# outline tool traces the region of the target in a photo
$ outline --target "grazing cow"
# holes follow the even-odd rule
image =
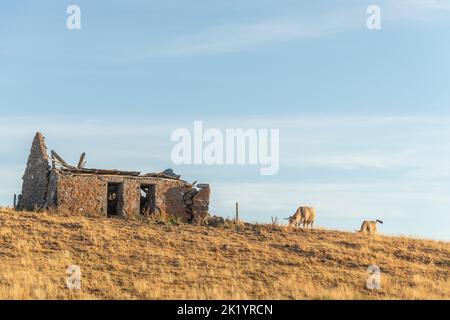
[[[298,227],[300,225],[301,221],[301,207],[299,207],[293,215],[288,218],[285,218],[289,220],[289,226],[293,226]]]
[[[314,207],[310,207],[300,206],[296,211],[291,217],[287,218],[288,220],[289,218],[289,226],[293,226],[297,227],[301,225],[302,223],[304,228],[311,227],[312,229],[315,219],[315,209]]]
[[[303,227],[308,227],[312,228],[315,221],[316,212],[314,207],[302,207],[301,206]]]
[[[356,230],[354,231],[371,234],[376,234],[377,232],[377,223],[379,223],[383,224],[384,223],[380,220],[371,221],[365,220],[362,224],[360,230]]]

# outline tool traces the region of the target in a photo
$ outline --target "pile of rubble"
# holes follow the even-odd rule
[[[157,177],[169,179],[180,180],[185,182],[185,190],[182,196],[182,201],[185,208],[185,211],[188,217],[188,221],[196,223],[205,223],[209,215],[209,206],[210,188],[209,184],[202,184],[204,183],[197,184],[197,181],[190,183],[186,182],[188,181],[181,180],[181,176],[177,174],[170,168],[161,172],[151,173],[146,174],[143,176]]]
[[[183,202],[186,209],[186,212],[189,216],[189,221],[203,223],[208,216],[210,191],[210,188],[208,184],[201,184],[195,185],[195,182],[191,187],[187,189],[183,195]]]

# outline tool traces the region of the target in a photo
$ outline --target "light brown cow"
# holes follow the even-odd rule
[[[290,228],[292,226],[298,227],[300,225],[301,221],[301,207],[299,207],[293,215],[288,218],[285,218],[289,220],[289,224]]]
[[[302,223],[304,228],[311,227],[312,229],[315,219],[315,209],[316,208],[312,207],[300,206],[292,216],[288,218],[289,220],[289,226],[293,226],[297,227],[301,225]]]
[[[358,232],[366,233],[371,234],[376,234],[377,232],[377,223],[382,223],[380,224],[384,223],[380,220],[371,221],[365,220],[362,224],[360,230],[355,230]]]

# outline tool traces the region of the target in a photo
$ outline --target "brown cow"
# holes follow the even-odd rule
[[[293,226],[297,227],[302,224],[303,224],[304,229],[305,228],[311,227],[312,229],[315,219],[315,215],[316,215],[314,207],[300,206],[292,216],[288,218],[289,220],[289,226]]]
[[[365,220],[362,224],[360,230],[356,230],[354,231],[371,234],[376,234],[377,232],[377,223],[379,223],[383,224],[384,223],[380,220],[371,221]]]

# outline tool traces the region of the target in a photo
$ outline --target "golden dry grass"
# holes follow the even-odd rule
[[[297,230],[268,225],[228,224],[219,227],[164,223],[153,221],[128,221],[117,219],[99,219],[50,213],[15,212],[9,209],[0,209],[0,299],[450,299],[450,243],[399,237],[372,236],[325,230]],[[82,290],[68,290],[65,284],[66,268],[74,264],[82,268]],[[366,290],[367,267],[376,263],[382,270],[381,290]]]

